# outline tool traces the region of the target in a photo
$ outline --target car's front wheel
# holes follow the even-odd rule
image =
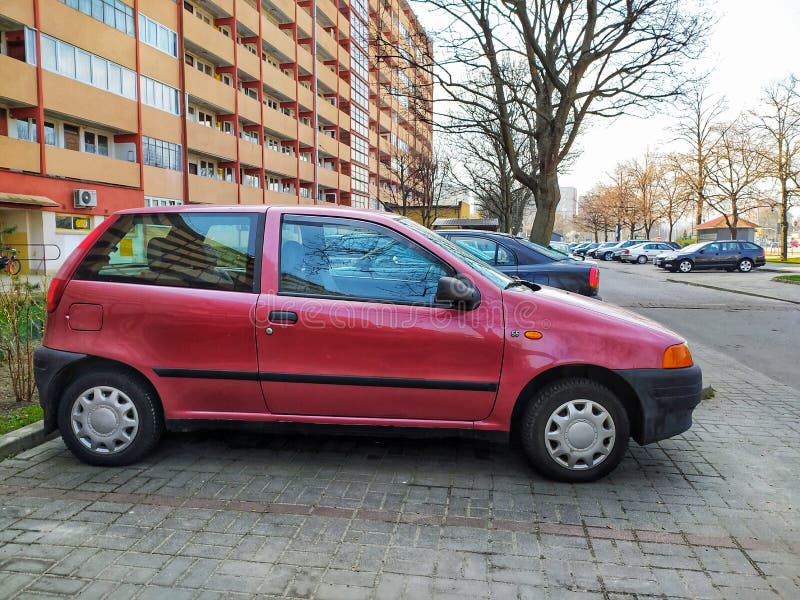
[[[607,252],[603,255],[603,259],[606,261],[611,261],[613,257],[613,253],[611,252]]]
[[[624,457],[629,437],[629,420],[625,408],[613,392],[601,384],[586,378],[570,378],[550,383],[534,396],[527,406],[520,425],[520,436],[522,447],[534,467],[544,475],[554,480],[577,483],[594,481],[610,473]]]
[[[683,273],[688,273],[692,271],[694,266],[691,260],[685,259],[678,264],[678,270]]]
[[[77,377],[65,390],[59,405],[58,419],[60,432],[66,445],[81,460],[92,465],[109,466],[121,466],[136,462],[153,449],[164,430],[164,420],[160,404],[151,388],[135,374],[123,369],[106,368],[87,372]]]
[[[752,271],[753,267],[753,261],[748,258],[743,258],[739,263],[738,267],[739,271],[744,273]]]

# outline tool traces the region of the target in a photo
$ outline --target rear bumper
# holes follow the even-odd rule
[[[641,421],[634,438],[641,445],[652,443],[683,433],[692,426],[692,411],[700,403],[702,395],[702,372],[698,365],[677,369],[633,369],[615,371],[632,387],[639,399],[641,410]]]
[[[44,424],[45,434],[57,429],[57,407],[61,396],[63,379],[61,376],[72,363],[85,359],[88,355],[52,349],[42,345],[34,351],[34,377],[39,393],[40,403],[44,412]]]

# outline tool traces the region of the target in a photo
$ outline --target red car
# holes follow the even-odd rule
[[[46,336],[35,356],[35,372],[48,431],[58,427],[67,446],[83,461],[97,465],[133,464],[154,448],[164,430],[181,430],[208,423],[227,426],[248,421],[455,429],[515,436],[534,466],[550,478],[575,482],[595,480],[611,471],[622,459],[630,437],[645,445],[686,431],[701,394],[701,373],[682,338],[656,323],[599,301],[510,278],[434,233],[402,216],[337,207],[239,207],[133,209],[115,214],[93,231],[64,263],[49,288]]]

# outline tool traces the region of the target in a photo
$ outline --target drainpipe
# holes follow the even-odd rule
[[[317,0],[313,0],[312,25],[313,65],[313,104],[314,128],[313,132],[314,148],[314,166],[313,194],[314,204],[318,203],[318,193],[319,189],[318,182],[319,157],[318,136],[318,73],[317,60],[318,56],[317,47]]]

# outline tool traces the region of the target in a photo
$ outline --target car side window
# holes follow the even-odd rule
[[[738,242],[725,242],[722,244],[723,250],[727,253],[739,253],[740,249]]]
[[[466,250],[478,258],[490,264],[495,264],[495,257],[497,252],[498,246],[495,242],[484,238],[469,236],[460,236],[456,235],[448,238],[453,242]]]
[[[712,243],[710,244],[709,244],[702,249],[704,249],[706,253],[715,253],[720,251],[720,244],[716,243]]]
[[[255,278],[256,258],[260,253],[260,240],[259,231],[263,231],[263,217],[257,213],[187,213],[124,214],[103,233],[76,270],[75,279],[244,292],[258,292]]]
[[[497,243],[496,260],[496,265],[501,266],[512,266],[517,264],[516,257],[512,252],[503,246]]]
[[[391,229],[373,223],[336,217],[324,218],[287,215],[282,219],[281,232],[279,293],[306,296],[324,296],[372,301],[430,305],[434,304],[439,278],[456,274],[451,267],[423,248]]]

